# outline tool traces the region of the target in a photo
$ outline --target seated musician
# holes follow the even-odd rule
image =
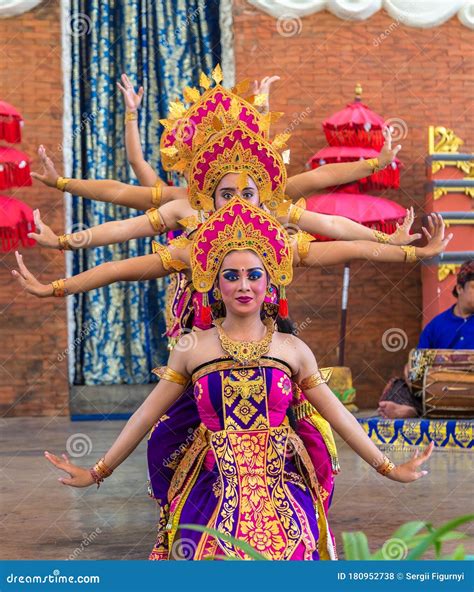
[[[453,294],[457,301],[453,306],[433,318],[421,332],[417,349],[444,349],[461,350],[474,349],[474,260],[471,259],[463,263],[459,271],[456,284],[453,290]],[[421,414],[421,401],[413,395],[408,380],[406,365],[405,370],[405,378],[392,378],[385,388],[379,401],[378,414],[384,418],[407,418],[416,417]]]

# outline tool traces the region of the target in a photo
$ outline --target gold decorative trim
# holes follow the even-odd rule
[[[204,376],[215,371],[219,371],[237,368],[240,370],[247,368],[255,368],[256,364],[246,365],[236,365],[236,362],[232,359],[225,359],[207,364],[198,370],[195,370],[192,374],[192,381],[195,382]],[[264,358],[265,367],[272,367],[280,370],[291,378],[292,376],[289,370],[288,366],[275,360],[267,358]]]
[[[467,187],[469,186],[464,187],[437,187],[433,189],[433,200],[437,200],[449,193],[462,193],[469,197],[474,198],[474,187]],[[469,179],[463,179],[466,180],[471,180]]]
[[[460,264],[441,264],[439,265],[438,266],[438,281],[443,282],[450,274],[457,275],[458,271],[460,267]]]
[[[429,154],[442,153],[459,153],[459,147],[463,145],[464,141],[456,135],[454,131],[448,128],[441,126],[429,126]]]

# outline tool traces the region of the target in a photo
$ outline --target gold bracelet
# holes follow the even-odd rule
[[[383,459],[382,463],[376,467],[377,472],[385,476],[389,473],[395,468],[395,464],[386,456],[384,456]]]
[[[380,231],[376,230],[374,230],[374,234],[376,241],[376,242],[386,244],[388,243],[390,239],[390,235]]]
[[[131,121],[134,121],[138,119],[138,115],[137,111],[126,111],[125,116],[125,124]]]
[[[297,247],[297,252],[299,257],[299,261],[298,266],[304,266],[304,259],[308,256],[310,248],[310,244],[315,241],[314,237],[303,231],[299,231],[296,235]]]
[[[59,236],[58,235],[58,240],[59,250],[72,250],[71,244],[69,242],[71,235],[69,234],[63,234]]]
[[[289,224],[297,225],[301,217],[305,210],[294,204],[294,205],[291,206],[289,213]]]
[[[168,271],[179,272],[188,269],[188,265],[181,260],[173,259],[167,247],[153,240],[152,245],[152,249],[154,254],[158,254],[162,262],[164,269]]]
[[[306,391],[319,385],[327,383],[327,381],[322,375],[320,371],[318,371],[304,379],[300,382],[298,386],[304,391]]]
[[[384,169],[387,166],[381,166],[378,158],[372,158],[370,159],[366,159],[366,162],[371,166],[372,170],[372,174]]]
[[[415,262],[419,259],[416,255],[415,247],[410,245],[404,245],[400,247],[405,254],[405,262],[408,263],[413,263]]]
[[[186,385],[189,381],[189,379],[183,375],[167,366],[156,368],[151,371],[160,378],[180,385]]]
[[[65,279],[60,279],[52,282],[53,292],[53,296],[56,297],[63,297],[67,296],[68,292],[65,286]]]
[[[160,180],[156,182],[156,183],[152,189],[152,204],[155,208],[159,207],[162,201],[163,185],[161,181]]]
[[[110,476],[113,472],[113,470],[108,467],[105,463],[105,460],[103,456],[99,461],[95,464],[94,469],[101,477],[106,478]]]
[[[58,177],[58,178],[56,181],[56,188],[63,192],[67,189],[66,188],[67,184],[72,180],[70,178]]]
[[[154,208],[149,208],[146,212],[147,217],[155,232],[160,233],[164,232],[166,229],[158,209]]]

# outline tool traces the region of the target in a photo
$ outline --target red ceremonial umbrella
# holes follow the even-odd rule
[[[387,199],[368,195],[348,193],[335,192],[331,194],[316,195],[311,197],[307,200],[306,209],[312,211],[325,214],[343,216],[371,228],[390,233],[395,231],[396,223],[401,221],[405,214],[405,209],[395,202]],[[350,279],[350,267],[347,262],[344,269],[339,355],[339,366],[344,366],[348,295]],[[332,239],[315,235],[319,240],[328,241]]]
[[[307,166],[312,169],[315,169],[326,164],[344,162],[351,162],[378,157],[380,152],[372,148],[355,146],[329,146],[318,151],[307,161]],[[400,184],[400,169],[402,164],[397,157],[394,161],[384,169],[365,178],[361,179],[354,183],[348,184],[341,186],[343,191],[359,192],[361,188],[365,190],[393,188],[399,188]]]
[[[32,183],[30,172],[30,158],[24,153],[11,147],[0,147],[0,189],[4,189],[16,186],[30,186]]]
[[[35,241],[27,237],[27,233],[34,232],[35,226],[33,214],[33,210],[25,203],[8,196],[0,195],[0,232],[1,250],[4,252],[10,251],[17,248],[20,242],[24,247],[30,247],[34,245]]]
[[[4,140],[10,143],[17,143],[21,142],[21,130],[23,123],[23,119],[20,113],[10,104],[4,101],[0,101],[0,140]]]
[[[359,83],[355,90],[356,96],[353,102],[323,121],[323,129],[328,142],[332,146],[351,146],[368,147],[380,151],[383,145],[384,141],[382,130],[384,126],[384,119],[361,102],[362,88]]]

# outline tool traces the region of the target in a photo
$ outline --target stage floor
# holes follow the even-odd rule
[[[69,488],[56,481],[60,473],[43,458],[44,449],[59,455],[66,450],[66,441],[92,443],[91,453],[76,460],[79,465],[88,467],[105,453],[124,425],[125,421],[106,421],[72,422],[67,418],[56,418],[10,418],[1,420],[1,521],[2,559],[146,559],[153,545],[158,514],[155,502],[147,496],[146,477],[146,440],[142,443],[119,469],[97,490],[94,486],[86,490]],[[427,520],[438,526],[452,518],[473,511],[473,453],[467,450],[455,451],[435,449],[427,467],[429,474],[413,484],[398,484],[380,476],[354,453],[345,443],[337,439],[342,471],[337,477],[335,495],[329,517],[341,553],[341,532],[364,530],[372,550],[378,549],[403,522],[414,520]],[[405,452],[394,452],[390,455],[396,463],[410,456]],[[459,542],[446,543],[446,551],[453,549]],[[473,554],[472,541],[467,541],[466,548]],[[474,535],[474,527],[465,527]]]

